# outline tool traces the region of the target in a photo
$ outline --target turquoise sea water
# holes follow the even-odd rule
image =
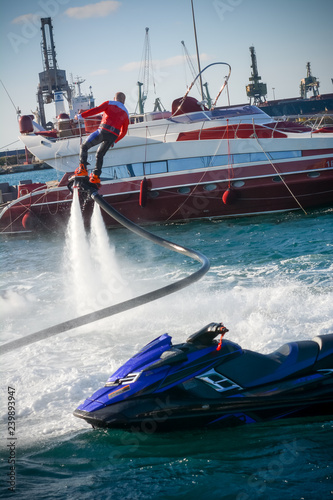
[[[310,338],[333,331],[333,209],[311,211],[308,215],[298,212],[252,218],[151,226],[154,233],[204,253],[211,260],[211,269],[203,279],[190,287],[158,301],[9,353],[1,358],[1,497],[6,498],[63,499],[232,499],[268,499],[317,500],[333,498],[333,421],[329,419],[298,419],[220,431],[199,430],[164,434],[131,434],[123,431],[95,430],[72,415],[72,411],[88,396],[104,384],[110,374],[145,344],[166,331],[178,342],[211,321],[223,321],[230,331],[226,336],[246,348],[268,353],[285,342]],[[7,342],[81,314],[85,311],[104,307],[171,282],[197,268],[198,264],[119,229],[107,232],[108,243],[98,250],[94,245],[95,236],[80,246],[85,272],[75,274],[73,268],[73,246],[68,238],[55,235],[1,237],[0,311],[1,343]],[[7,490],[13,451],[8,444],[8,386],[15,390],[15,492]],[[30,172],[23,177],[40,179],[41,172]],[[49,179],[55,178],[54,171],[43,171]],[[7,180],[17,184],[19,173]],[[100,250],[101,254],[98,261],[94,258]]]

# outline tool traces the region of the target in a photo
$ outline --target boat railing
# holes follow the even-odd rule
[[[326,113],[322,114],[304,114],[286,115],[274,116],[271,118],[278,122],[293,122],[301,124],[306,125],[312,128],[319,128],[325,125],[333,125],[333,113]]]
[[[288,128],[281,130],[281,123],[285,123],[285,120],[277,121],[271,121],[272,126],[268,126],[262,119],[260,121],[253,118],[247,117],[242,119],[223,120],[223,122],[216,120],[216,125],[214,120],[191,123],[185,125],[193,125],[190,127],[185,127],[184,130],[175,130],[170,123],[165,124],[160,124],[158,130],[146,125],[141,128],[135,128],[135,130],[129,130],[128,135],[134,137],[140,137],[145,141],[152,139],[164,142],[171,142],[178,139],[181,133],[183,141],[187,134],[191,135],[195,133],[195,140],[218,139],[245,138],[246,133],[249,138],[256,136],[270,138],[283,136],[284,132],[289,132]],[[301,128],[291,128],[290,132],[302,132]],[[212,130],[212,136],[208,137],[209,130]]]
[[[293,115],[272,117],[269,127],[272,133],[272,138],[277,131],[282,131],[281,125],[291,123],[289,132],[315,132],[324,127],[333,126],[333,114],[327,113],[318,115]],[[154,121],[136,123],[134,128],[130,127],[128,131],[129,136],[141,137],[147,140],[147,138],[156,139],[162,142],[168,142],[168,135],[171,140],[171,135],[180,133],[172,129],[172,123],[168,120],[163,119]],[[78,126],[78,122],[68,124],[65,128],[63,123],[58,130],[58,135],[57,140],[61,141],[70,139],[74,137],[86,137],[90,132],[83,126]],[[237,126],[234,129],[234,137],[237,138],[239,130],[242,125],[252,123],[253,128],[258,125],[266,125],[260,116],[261,120],[255,120],[254,118],[247,117],[235,119],[235,117],[225,120],[225,124],[220,123],[218,126]],[[183,125],[192,125],[194,129],[197,124],[199,130],[197,140],[202,140],[202,132],[212,127],[212,122],[217,122],[220,118],[213,119],[206,115],[206,119],[201,122],[188,122]],[[96,118],[94,125],[97,127]],[[288,132],[287,128],[283,131]]]
[[[314,135],[316,138],[318,133],[333,133],[333,113],[324,113],[326,114],[302,115],[293,115],[274,117],[277,123],[293,123],[297,126],[302,127],[304,132],[310,132],[311,137]],[[289,132],[293,132],[292,128]],[[298,130],[299,133],[302,130]]]

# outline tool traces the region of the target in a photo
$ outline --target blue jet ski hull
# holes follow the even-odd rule
[[[173,345],[168,334],[162,335],[150,343],[118,369],[108,380],[104,387],[97,391],[74,411],[74,415],[85,420],[94,427],[127,429],[136,432],[172,431],[193,428],[217,428],[271,421],[285,418],[333,415],[333,334],[319,336],[313,339],[285,344],[271,354],[266,355],[243,349],[237,344],[221,338],[220,344],[213,338],[227,331],[223,325],[212,323],[193,335],[183,344]]]

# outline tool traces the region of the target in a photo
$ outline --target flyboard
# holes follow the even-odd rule
[[[90,198],[115,220],[120,224],[135,234],[167,249],[186,256],[199,262],[201,266],[198,270],[186,277],[164,286],[160,288],[114,305],[109,306],[101,309],[58,324],[2,345],[0,356],[24,346],[46,339],[64,332],[137,307],[176,292],[188,286],[202,278],[208,272],[210,265],[208,258],[200,252],[180,245],[158,236],[146,230],[129,220],[110,205],[106,201],[98,192],[98,186],[89,182],[89,178],[81,176],[72,176],[69,180],[68,188],[72,192],[76,188],[83,197],[84,202]]]

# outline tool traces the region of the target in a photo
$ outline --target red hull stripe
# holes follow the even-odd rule
[[[285,138],[288,136],[281,132],[267,128],[263,126],[250,124],[241,124],[239,125],[233,125],[217,127],[201,130],[197,130],[189,132],[183,132],[178,135],[177,141],[196,140],[230,139],[241,138],[250,138],[256,136],[259,138]]]
[[[330,149],[326,149],[306,150],[302,150],[302,156],[312,156],[327,155],[331,155],[333,154],[333,150],[332,148]]]

